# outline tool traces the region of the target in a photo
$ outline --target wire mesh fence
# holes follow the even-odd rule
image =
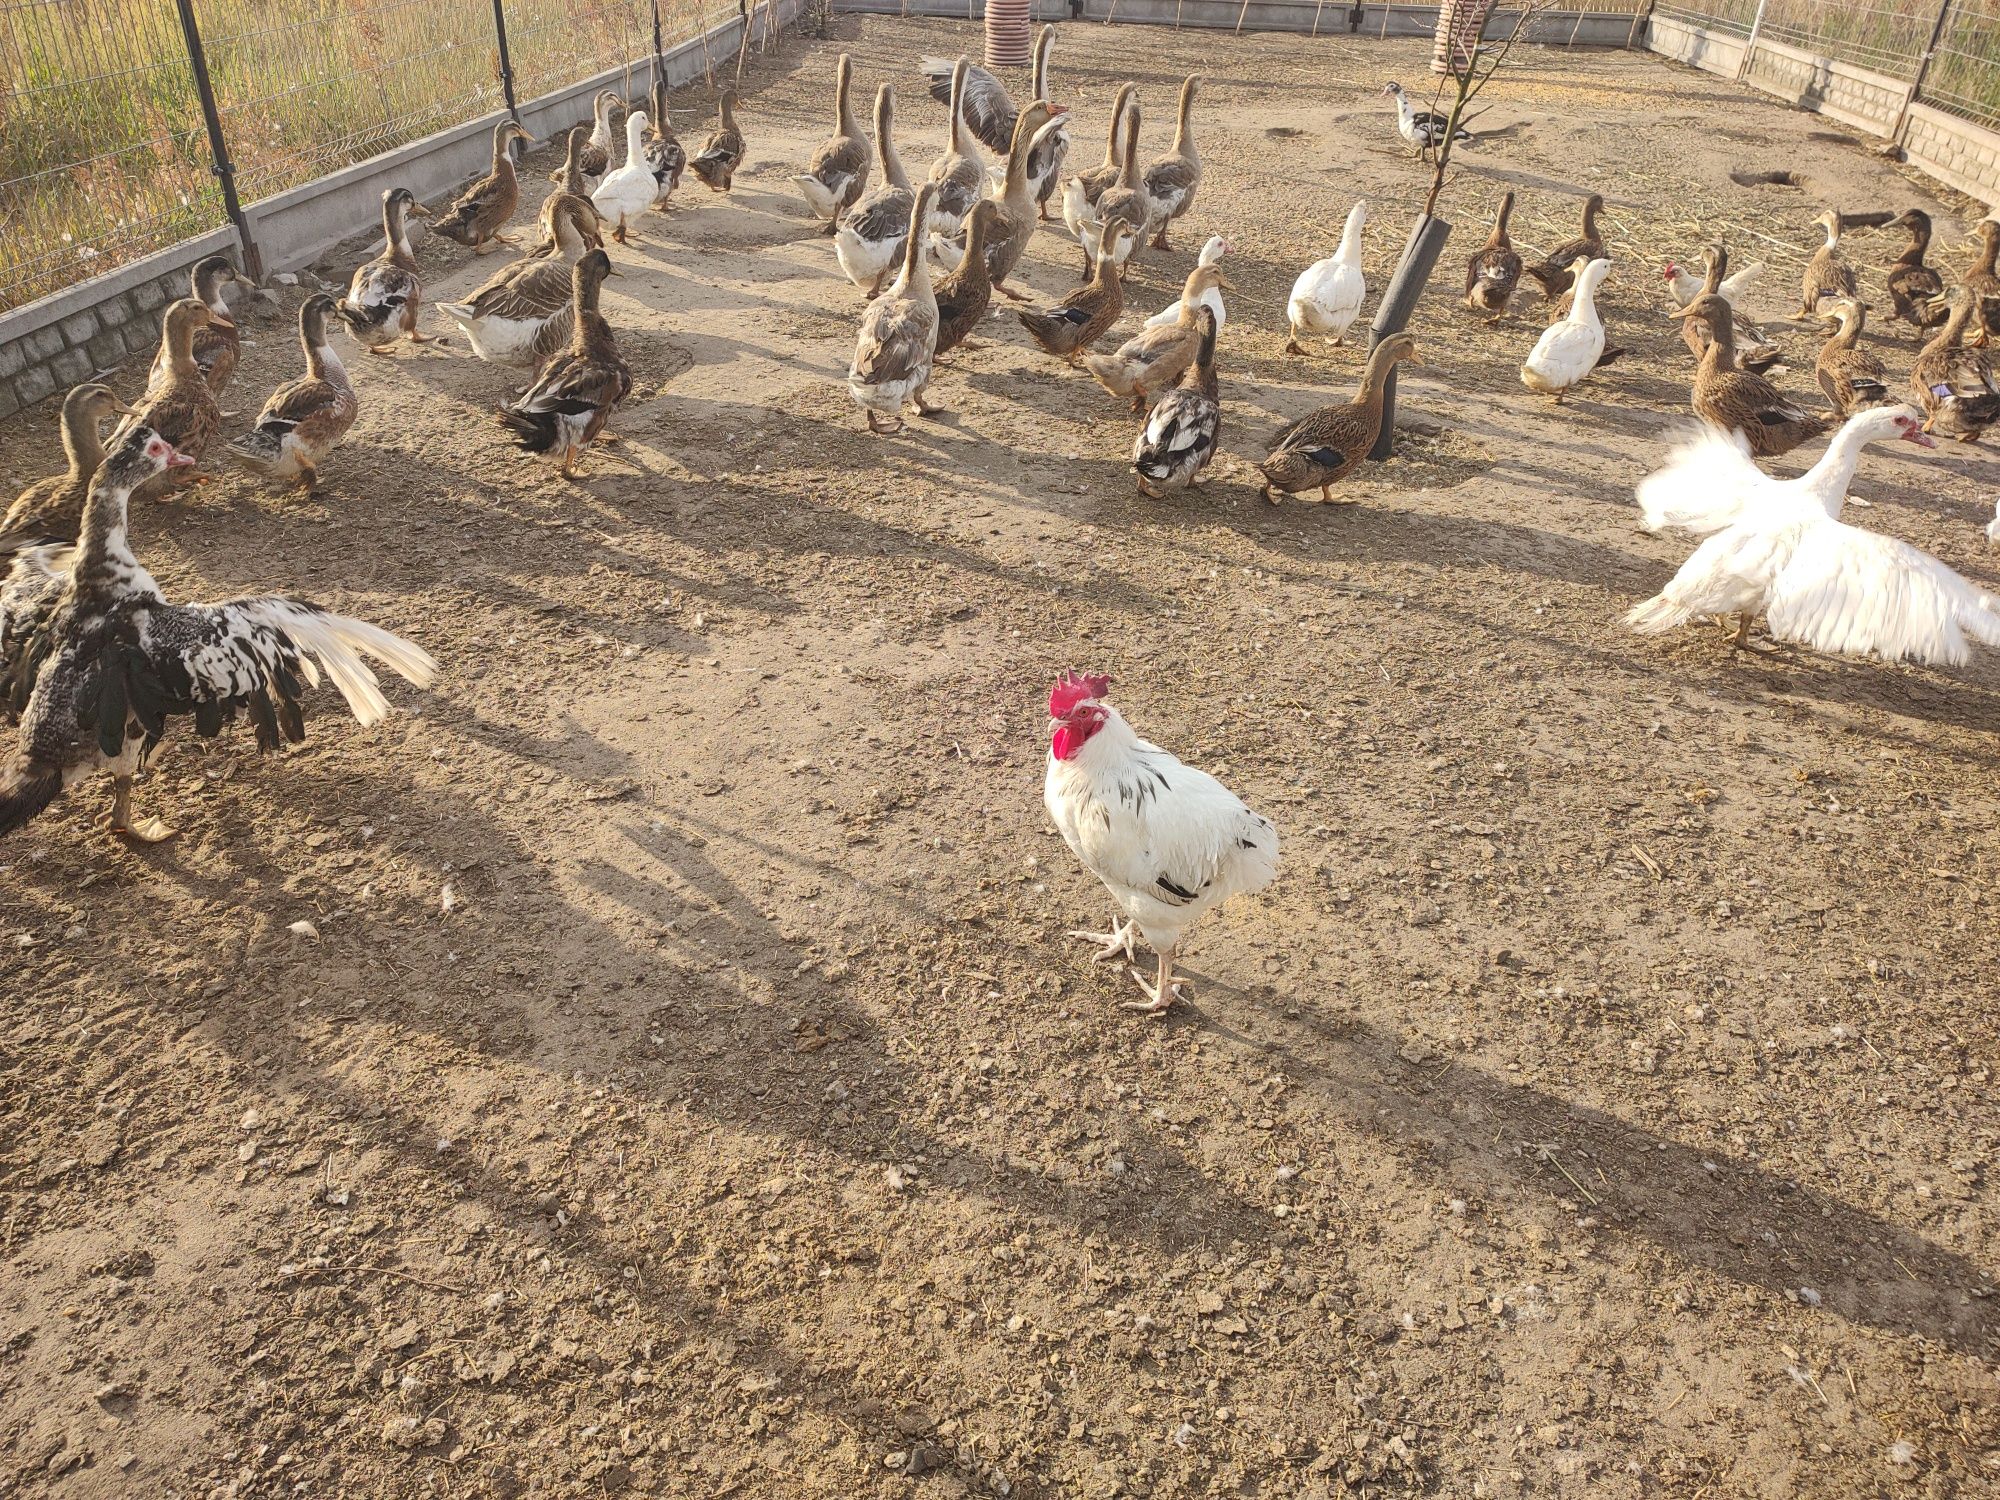
[[[1952,0],[1920,92],[1924,101],[1988,125],[2000,125],[2000,0]]]
[[[1767,0],[1760,34],[1771,39],[1866,67],[1906,82],[1911,79],[1928,43],[1938,10],[1938,0],[1845,0],[1838,5],[1821,0]]]
[[[193,21],[238,199],[247,205],[413,140],[506,107],[495,0],[190,0],[0,0],[0,312],[227,223],[228,215],[203,112],[195,56],[181,13]],[[500,0],[518,101],[525,102],[622,64],[641,77],[655,48],[655,0]],[[737,0],[658,0],[659,42],[670,48],[737,13]]]

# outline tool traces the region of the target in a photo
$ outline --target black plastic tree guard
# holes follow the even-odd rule
[[[1401,261],[1383,295],[1370,329],[1370,351],[1387,337],[1406,329],[1453,227],[1437,217],[1420,217],[1414,226]],[[1381,424],[1369,456],[1378,461],[1389,457],[1393,450],[1396,374],[1392,366],[1384,385]]]

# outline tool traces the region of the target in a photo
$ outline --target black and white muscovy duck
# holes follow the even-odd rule
[[[191,716],[200,735],[213,736],[242,709],[254,724],[261,749],[305,737],[298,697],[325,672],[363,726],[383,720],[390,707],[360,653],[372,655],[421,688],[433,681],[437,663],[422,649],[375,626],[328,612],[309,602],[273,595],[202,605],[172,605],[131,552],[127,538],[127,506],[132,490],[158,474],[193,463],[149,426],[130,427],[93,480],[76,543],[20,546],[0,587],[0,686],[19,721],[18,747],[0,772],[0,835],[13,831],[44,811],[69,786],[93,770],[109,770],[115,779],[111,831],[147,843],[173,836],[157,817],[134,821],[129,813],[132,780],[174,717]]]
[[[1448,116],[1433,110],[1417,110],[1411,105],[1402,84],[1392,81],[1384,85],[1381,94],[1394,100],[1397,113],[1397,130],[1405,140],[1423,150],[1432,149],[1443,142],[1449,122]],[[1462,123],[1451,138],[1456,143],[1469,143],[1476,138]]]

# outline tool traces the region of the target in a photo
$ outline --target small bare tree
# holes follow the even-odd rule
[[[1483,42],[1463,48],[1454,37],[1445,44],[1446,71],[1439,81],[1431,103],[1434,113],[1448,89],[1454,98],[1441,136],[1432,149],[1433,173],[1423,210],[1425,218],[1434,217],[1456,143],[1455,136],[1468,119],[1467,108],[1494,78],[1516,43],[1520,41],[1535,18],[1553,7],[1554,0],[1529,0],[1517,14],[1511,30],[1496,48]]]

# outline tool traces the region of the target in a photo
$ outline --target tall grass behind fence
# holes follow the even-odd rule
[[[173,0],[0,0],[0,312],[222,225],[227,221],[187,48]],[[193,0],[239,199],[247,205],[383,151],[505,107],[492,0]],[[622,63],[641,73],[653,50],[653,0],[503,0],[518,101],[525,102]],[[735,0],[661,0],[662,40],[669,48],[736,12]]]
[[[1990,126],[2000,126],[2000,0],[1764,0],[1760,26],[1758,0],[1659,0],[1655,14],[1740,38],[1756,28],[1761,37],[1870,70],[1905,83],[1919,81],[1915,98]],[[1922,61],[1942,14],[1942,26],[1927,69]]]

